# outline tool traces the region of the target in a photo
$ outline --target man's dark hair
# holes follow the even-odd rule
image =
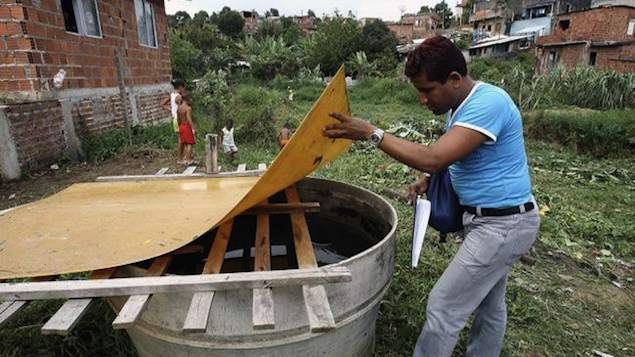
[[[185,82],[181,79],[174,79],[172,82],[172,84],[175,89],[181,87],[185,87]]]
[[[412,79],[424,70],[428,80],[442,83],[446,82],[451,72],[455,71],[463,76],[467,76],[467,67],[465,59],[460,49],[453,44],[448,38],[441,36],[436,36],[427,39],[408,54],[405,70],[405,75]]]

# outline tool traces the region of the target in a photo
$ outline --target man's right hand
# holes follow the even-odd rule
[[[414,204],[416,201],[417,194],[421,194],[426,192],[428,188],[429,176],[423,174],[416,182],[412,184],[408,187],[406,192],[409,204]]]

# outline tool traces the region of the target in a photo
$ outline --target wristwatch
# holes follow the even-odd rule
[[[383,139],[384,135],[384,130],[377,128],[375,128],[368,138],[369,142],[375,147],[379,147],[379,146]]]

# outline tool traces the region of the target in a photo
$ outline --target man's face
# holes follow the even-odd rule
[[[452,78],[452,74],[444,84],[442,84],[440,82],[428,80],[427,75],[424,70],[411,79],[411,82],[418,91],[420,103],[425,106],[436,115],[444,114],[450,110],[454,101],[456,84],[456,80]]]
[[[176,86],[176,91],[179,93],[183,94],[185,90],[185,87],[183,86],[178,86],[177,88]]]

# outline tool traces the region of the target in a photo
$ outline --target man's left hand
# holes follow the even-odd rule
[[[327,125],[323,130],[324,135],[330,138],[343,138],[353,140],[367,140],[370,135],[372,134],[375,129],[373,125],[361,119],[352,117],[338,113],[329,113],[330,116],[340,121],[340,123]]]

